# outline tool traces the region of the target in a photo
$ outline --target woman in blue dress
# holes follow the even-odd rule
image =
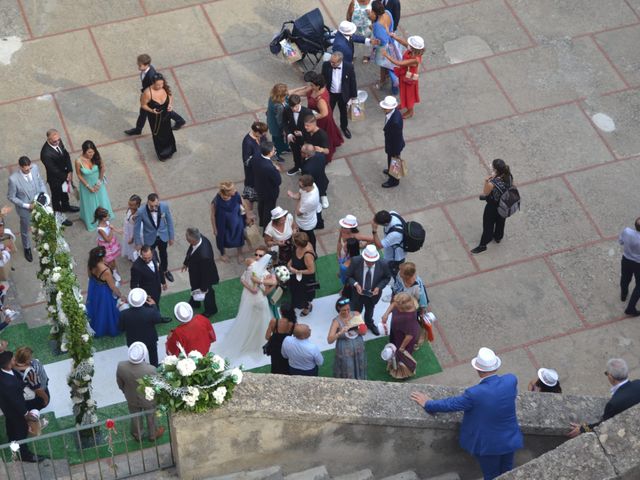
[[[371,5],[370,16],[372,23],[372,27],[373,37],[380,42],[375,49],[374,60],[376,65],[380,66],[380,79],[375,88],[381,89],[387,78],[387,74],[391,79],[391,92],[394,96],[399,93],[399,80],[394,71],[395,65],[390,62],[383,54],[384,50],[397,60],[401,60],[393,49],[395,43],[390,34],[394,29],[395,20],[392,16],[390,11],[386,10],[383,4],[380,0],[374,0]]]
[[[127,300],[121,293],[113,277],[111,269],[104,263],[106,251],[103,246],[99,246],[92,249],[89,253],[88,267],[89,273],[89,280],[86,305],[87,315],[89,318],[91,327],[95,333],[95,337],[107,336],[116,336],[121,332],[118,328],[118,322],[119,312],[116,305],[118,297],[125,301]]]
[[[220,260],[228,263],[228,258],[226,254],[226,249],[231,248],[238,248],[238,262],[242,262],[242,248],[245,242],[244,236],[245,220],[245,216],[251,215],[249,210],[243,204],[243,200],[237,191],[233,182],[221,182],[219,186],[219,192],[214,198],[211,203],[211,222],[214,235],[216,239],[216,244],[221,255]]]

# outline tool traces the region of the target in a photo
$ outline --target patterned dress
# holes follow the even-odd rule
[[[367,361],[363,337],[356,331],[348,331],[346,334],[339,336],[336,342],[335,353],[335,358],[333,370],[333,377],[338,378],[361,379],[367,380]],[[338,316],[334,319],[338,322],[339,328],[344,328],[345,322]]]

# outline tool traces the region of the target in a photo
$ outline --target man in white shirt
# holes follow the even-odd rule
[[[310,341],[311,330],[309,326],[305,324],[297,324],[294,328],[293,335],[287,336],[283,342],[281,350],[282,356],[289,360],[289,371],[291,375],[318,376],[318,367],[322,365],[324,360],[320,351],[319,347]]]
[[[340,111],[340,127],[345,137],[349,140],[352,136],[348,126],[348,121],[347,108],[349,103],[357,97],[357,83],[355,71],[352,63],[345,61],[343,53],[339,51],[334,51],[329,60],[323,63],[322,68],[322,74],[325,80],[326,86],[330,94],[330,104],[333,112],[337,103]]]
[[[33,258],[31,250],[30,231],[31,211],[34,207],[36,197],[41,193],[47,193],[45,184],[40,174],[37,166],[32,164],[31,160],[25,156],[21,156],[18,162],[20,168],[9,176],[7,198],[15,205],[17,213],[20,219],[20,230],[24,253],[25,258],[28,262],[32,262]]]
[[[307,234],[315,252],[316,249],[316,238],[314,230],[317,226],[322,209],[318,187],[315,184],[311,175],[302,175],[299,180],[299,192],[295,193],[288,191],[288,197],[298,200],[295,212],[295,221],[301,231]]]

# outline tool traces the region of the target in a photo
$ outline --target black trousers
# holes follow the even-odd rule
[[[258,201],[258,206],[259,226],[263,228],[263,229],[267,226],[271,219],[271,210],[275,208],[277,202],[277,198],[271,199],[261,199],[259,196]]]
[[[17,441],[26,439],[28,435],[28,425],[22,414],[18,414],[18,417],[13,417],[10,413],[7,417],[5,413],[6,430],[7,436],[9,441]],[[33,455],[29,449],[27,444],[20,444],[20,454],[22,459],[30,459]]]
[[[289,142],[289,144],[292,154],[295,168],[300,169],[302,168],[302,164],[301,145],[296,142]]]
[[[68,193],[62,192],[62,184],[65,182],[48,182],[50,187],[51,195],[51,205],[54,211],[59,212],[63,212],[69,209],[69,197]]]
[[[348,120],[347,103],[344,101],[342,93],[330,93],[330,103],[332,111],[335,110],[336,103],[338,105],[340,112],[340,128],[343,130],[348,127]]]
[[[141,108],[139,111],[139,115],[136,122],[136,130],[141,131],[143,130],[147,117],[147,111]],[[176,111],[170,111],[169,116],[170,120],[174,120],[177,123],[186,123],[183,117],[181,117]]]
[[[290,366],[289,369],[289,374],[291,375],[308,376],[318,376],[318,372],[319,370],[317,366],[310,370],[302,370],[296,369]]]
[[[160,264],[160,271],[163,276],[167,272],[168,268],[167,242],[161,240],[160,237],[156,237],[156,239],[153,245],[150,246],[153,248],[157,248]]]
[[[362,313],[364,308],[364,319],[367,326],[373,325],[373,315],[375,306],[380,299],[380,295],[369,297],[363,295],[359,295],[356,290],[356,289],[352,287],[352,310],[358,311]]]
[[[215,292],[212,286],[210,286],[206,294],[203,302],[204,304],[204,312],[206,316],[210,316],[216,314],[218,310],[215,298]],[[195,309],[200,307],[201,303],[200,301],[195,301],[192,296],[189,301],[189,304]]]
[[[497,204],[491,202],[487,202],[483,214],[483,233],[480,241],[480,245],[485,246],[493,240],[499,241],[504,237],[505,219],[498,214]]]
[[[636,310],[636,305],[640,297],[640,264],[627,258],[622,255],[621,266],[621,271],[620,284],[621,292],[625,297],[628,293],[629,287],[632,277],[635,277],[635,285],[628,303],[627,310],[631,312]]]

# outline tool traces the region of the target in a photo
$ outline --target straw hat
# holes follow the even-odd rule
[[[544,368],[539,368],[537,375],[541,382],[547,386],[552,387],[556,386],[558,382],[559,376],[556,370]]]
[[[357,218],[353,215],[349,214],[339,220],[339,224],[341,227],[349,229],[358,227],[358,223]]]
[[[129,292],[128,297],[128,303],[133,307],[140,307],[145,304],[147,298],[147,294],[145,290],[141,288],[134,288]]]
[[[283,217],[287,215],[288,211],[279,206],[276,206],[275,208],[270,211],[272,221]]]
[[[137,341],[129,345],[128,352],[128,359],[130,363],[135,364],[139,364],[145,361],[148,361],[148,350],[145,344],[141,342]]]
[[[375,246],[376,245],[367,245],[365,249],[363,250],[362,255],[365,261],[370,262],[375,262],[379,260],[380,259],[380,255],[378,251]]]
[[[396,98],[393,96],[386,96],[383,101],[379,102],[380,107],[386,110],[390,110],[394,109],[398,106],[398,102]]]
[[[473,368],[479,371],[484,372],[490,372],[495,371],[499,369],[501,365],[501,361],[499,357],[490,349],[485,347],[479,349],[478,355],[470,362]]]
[[[420,50],[424,49],[425,44],[423,38],[419,36],[415,35],[417,36],[412,36],[408,37],[407,42],[412,48],[416,50]]]
[[[338,30],[341,34],[348,36],[352,35],[356,32],[357,28],[355,24],[349,21],[345,21],[340,22]]]
[[[186,302],[180,302],[175,305],[174,310],[174,314],[177,320],[183,323],[188,323],[193,317],[193,310],[191,306]]]
[[[389,361],[394,356],[397,349],[395,345],[391,343],[387,343],[389,344],[386,344],[381,353],[381,358],[385,361]]]

